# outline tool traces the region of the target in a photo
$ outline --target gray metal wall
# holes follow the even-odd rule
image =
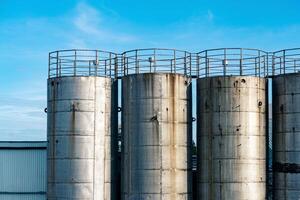
[[[45,200],[46,198],[46,142],[0,142],[0,200]]]
[[[114,199],[116,194],[114,189],[115,185],[114,169],[115,165],[115,155],[117,148],[116,137],[117,125],[111,124],[116,122],[117,114],[113,113],[112,107],[116,99],[111,97],[117,95],[117,91],[112,92],[112,86],[113,82],[111,78],[97,77],[63,77],[59,78],[48,79],[48,145],[48,186],[47,197],[49,200],[68,199],[100,199],[107,200]]]
[[[198,199],[223,200],[264,200],[266,197],[266,111],[267,106],[266,95],[266,80],[262,78],[242,76],[223,76],[197,79],[197,135],[198,157]]]
[[[191,119],[191,84],[189,79],[181,75],[157,73],[141,74],[129,75],[122,78],[122,160],[122,200],[139,200],[144,199],[159,200],[176,200],[191,199],[191,144],[192,140]]]
[[[275,76],[272,81],[273,95],[273,178],[273,198],[276,200],[294,200],[300,198],[300,133],[299,135],[300,127],[300,73],[292,74]]]

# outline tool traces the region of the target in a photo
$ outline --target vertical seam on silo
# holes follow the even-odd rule
[[[97,78],[95,77],[93,78],[94,82],[94,128],[93,133],[94,131],[93,135],[94,133],[93,142],[93,199],[95,199],[95,158],[96,160],[95,152],[95,148],[96,132],[96,111],[97,113],[96,104],[96,82]]]

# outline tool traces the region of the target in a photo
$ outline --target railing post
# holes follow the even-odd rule
[[[227,61],[227,57],[226,52],[227,54],[226,49],[224,49],[224,54],[223,67],[223,75],[226,76],[226,66],[227,64],[226,65]]]
[[[244,75],[243,74],[243,49],[240,49],[240,76]]]
[[[59,51],[57,51],[56,54],[56,77],[58,77],[59,76],[58,69],[59,55]]]
[[[112,68],[111,70],[112,64],[112,60],[111,62],[112,56],[110,52],[109,55],[109,75],[111,79],[112,73]]]
[[[207,56],[207,49],[205,52],[205,72],[207,78],[209,74],[209,58]]]
[[[261,54],[259,50],[258,55],[259,55],[258,60],[258,77],[260,77],[261,69]]]
[[[176,73],[176,50],[173,50],[173,54],[174,64],[174,73]]]
[[[156,49],[154,49],[154,55],[153,60],[154,58],[153,63],[154,72],[156,72]]]
[[[190,74],[188,75],[192,76],[192,55],[193,54],[189,53],[190,57],[189,67],[190,69]]]
[[[197,79],[199,77],[200,73],[200,57],[197,53],[196,58],[196,71]]]
[[[275,73],[275,56],[273,52],[272,54],[272,74],[274,77]]]
[[[139,67],[138,64],[138,50],[135,50],[135,70],[137,75],[139,70],[138,67]]]
[[[49,52],[48,57],[48,78],[50,78],[51,68],[50,70],[51,64],[51,55]]]
[[[285,59],[286,55],[285,50],[283,50],[283,72],[285,75],[286,65],[286,57]]]
[[[186,53],[185,51],[184,60],[184,75],[187,75],[187,73],[186,66],[187,68],[186,61]]]
[[[74,76],[76,76],[76,72],[77,62],[77,52],[75,49],[75,53],[74,66]]]

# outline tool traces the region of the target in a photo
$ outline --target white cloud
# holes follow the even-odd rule
[[[111,43],[118,42],[126,43],[135,41],[137,38],[136,36],[124,33],[120,33],[120,32],[117,28],[113,27],[112,20],[108,18],[113,16],[107,16],[101,15],[101,11],[85,3],[77,3],[75,15],[73,18],[73,23],[77,30],[86,35],[92,36],[95,41],[110,41]],[[80,42],[86,44],[82,39]],[[74,43],[78,42],[77,38]],[[109,12],[112,13],[112,11]]]

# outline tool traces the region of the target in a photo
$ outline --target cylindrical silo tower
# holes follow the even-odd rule
[[[228,49],[222,49],[206,50],[197,54],[197,67],[198,71],[197,88],[197,125],[198,175],[198,199],[219,200],[266,200],[266,153],[267,117],[267,82],[264,76],[267,69],[267,54],[259,50],[230,48]]]
[[[272,85],[273,121],[273,200],[294,200],[300,198],[300,72],[299,74],[300,66],[300,49],[289,49],[287,50],[282,50],[274,53],[273,58],[273,69]]]
[[[191,72],[191,58],[189,53],[183,51],[163,49],[145,49],[130,51],[123,53],[123,70],[124,76],[122,79],[122,200],[187,200],[191,199],[191,146],[192,142],[191,115],[191,80],[189,76]]]
[[[52,52],[49,55],[48,101],[47,110],[48,126],[47,130],[48,144],[48,179],[47,200],[78,199],[94,200],[98,199],[109,200],[116,200],[116,185],[115,181],[117,144],[117,85],[113,78],[115,75],[115,65],[116,55],[112,53],[95,50],[65,50]]]

